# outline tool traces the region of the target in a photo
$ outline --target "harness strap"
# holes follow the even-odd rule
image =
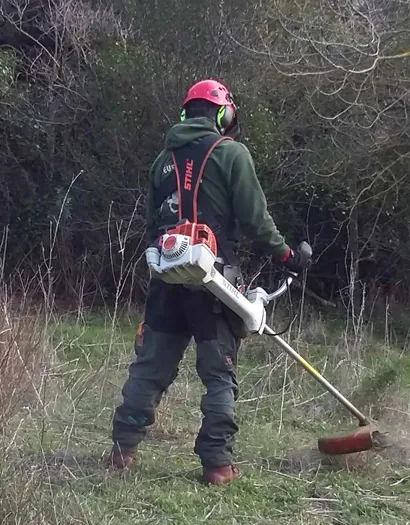
[[[198,191],[203,175],[205,166],[213,150],[226,138],[218,136],[214,134],[206,135],[198,144],[191,143],[182,148],[176,149],[171,152],[172,157],[175,168],[179,201],[179,219],[187,219],[193,222],[198,223]]]
[[[199,189],[207,162],[214,149],[224,140],[233,140],[229,137],[220,137],[214,133],[204,137],[197,143],[190,143],[180,148],[172,150],[171,154],[175,170],[175,177],[168,176],[156,191],[154,198],[157,207],[159,208],[166,197],[177,191],[179,199],[179,220],[186,219],[192,222],[198,222],[198,204],[205,223],[212,229],[216,237],[221,255],[230,266],[240,264],[226,235],[225,227],[223,227],[224,219],[216,213],[212,204],[203,194],[199,194]]]

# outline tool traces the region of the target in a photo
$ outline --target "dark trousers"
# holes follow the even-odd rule
[[[176,377],[179,364],[192,337],[197,345],[196,369],[206,390],[201,402],[202,424],[195,443],[195,453],[199,455],[202,465],[206,467],[226,466],[232,463],[232,452],[235,434],[238,430],[235,420],[235,403],[238,393],[238,385],[235,372],[240,340],[235,334],[225,308],[208,291],[188,289],[180,285],[172,285],[153,279],[150,284],[145,311],[145,319],[142,336],[142,342],[135,360],[129,367],[129,376],[122,389],[123,402],[115,411],[112,436],[115,445],[125,448],[135,448],[145,438],[148,426],[154,423],[156,409],[164,393]]]

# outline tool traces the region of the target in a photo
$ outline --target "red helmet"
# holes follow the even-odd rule
[[[183,108],[189,101],[196,99],[201,99],[206,100],[220,106],[228,105],[235,109],[233,104],[232,97],[228,88],[221,83],[215,80],[202,80],[195,84],[190,88],[182,105]]]
[[[220,111],[218,113],[217,121],[218,127],[222,130],[224,134],[228,134],[233,136],[237,134],[239,129],[239,125],[237,119],[237,109],[234,103],[231,93],[227,87],[221,83],[215,80],[202,80],[193,85],[189,90],[182,104],[182,108],[185,108],[186,104],[191,101],[196,99],[200,99],[208,101],[220,107]]]

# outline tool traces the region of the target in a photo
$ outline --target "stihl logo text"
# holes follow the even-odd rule
[[[185,172],[184,185],[184,189],[188,191],[191,191],[192,187],[192,176],[194,163],[193,160],[188,160],[186,161]]]
[[[239,298],[239,291],[225,279],[222,282],[223,286],[232,294],[236,297]]]

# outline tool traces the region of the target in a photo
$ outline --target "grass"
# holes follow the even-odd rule
[[[262,338],[251,338],[241,352],[239,371],[241,394],[238,404],[238,421],[240,425],[236,448],[237,463],[243,472],[241,479],[227,487],[206,487],[200,481],[199,459],[193,454],[193,444],[201,418],[199,404],[202,388],[195,374],[193,349],[189,351],[178,378],[160,408],[157,421],[139,452],[135,468],[125,473],[105,469],[104,460],[110,448],[111,417],[127,373],[127,365],[133,357],[133,345],[136,323],[130,321],[114,324],[97,316],[78,323],[66,318],[55,324],[48,336],[53,358],[43,376],[41,384],[41,400],[29,397],[15,413],[0,439],[0,525],[93,524],[111,525],[146,524],[296,524],[397,525],[409,523],[410,455],[403,444],[383,452],[358,455],[351,461],[324,461],[314,452],[317,436],[353,428],[355,424],[312,379],[282,355],[267,356],[268,341]],[[303,332],[301,339],[293,343],[364,409],[375,414],[402,439],[410,425],[410,357],[379,345],[362,351],[367,357],[358,363],[350,357],[341,337],[322,343],[303,343]]]

